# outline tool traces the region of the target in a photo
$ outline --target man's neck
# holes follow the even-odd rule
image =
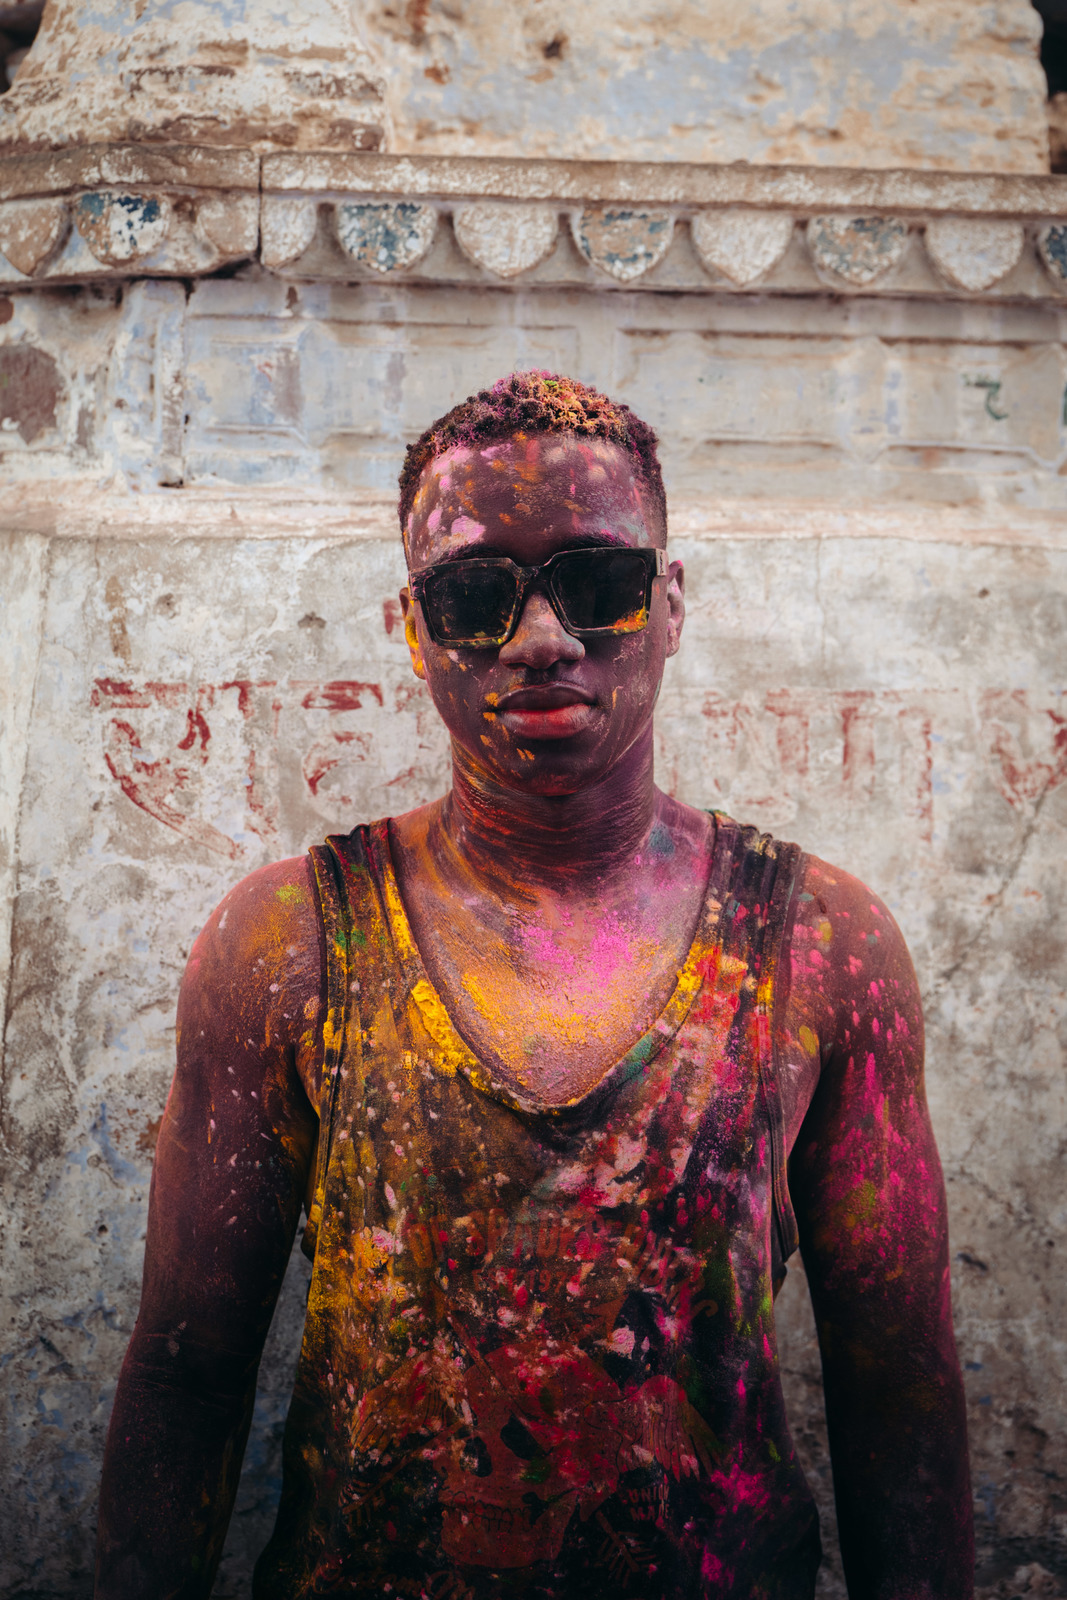
[[[612,880],[631,875],[656,819],[659,794],[653,780],[651,729],[598,782],[574,794],[540,795],[508,788],[491,781],[462,751],[453,750],[453,789],[441,808],[440,827],[470,874],[488,883],[507,878],[516,889],[545,893],[603,889]]]

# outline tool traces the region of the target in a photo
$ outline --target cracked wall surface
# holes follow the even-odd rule
[[[731,161],[1030,172],[1048,171],[1044,78],[1035,58],[1042,24],[1028,0],[928,0],[920,7],[889,0],[762,0],[738,7],[726,0],[641,0],[621,8],[614,0],[589,0],[579,8],[559,0],[523,0],[503,7],[490,0],[423,0],[407,5],[388,0],[361,0],[364,35],[384,65],[392,149],[419,154],[540,155],[575,159]]]
[[[101,1439],[119,1360],[135,1312],[151,1152],[172,1066],[173,1003],[184,957],[208,909],[243,872],[364,817],[411,806],[439,792],[447,773],[445,741],[422,687],[409,674],[395,602],[402,560],[383,505],[343,533],[266,535],[243,523],[240,538],[189,537],[175,508],[147,536],[31,537],[8,542],[26,592],[15,626],[33,663],[21,691],[27,765],[17,812],[18,870],[3,1116],[7,1161],[3,1258],[10,1491],[22,1501],[2,1554],[3,1593],[84,1594]],[[674,543],[688,566],[690,611],[683,654],[670,666],[659,725],[658,774],[665,787],[696,804],[721,806],[855,869],[888,899],[912,946],[928,1011],[930,1099],[949,1184],[958,1331],[970,1398],[981,1540],[990,1550],[1020,1540],[1045,1560],[1065,1531],[1062,1501],[1065,1373],[1062,1185],[1067,719],[1061,656],[1067,552],[1046,545],[913,537],[898,523],[874,536],[702,529],[694,516]],[[294,1264],[264,1376],[244,1485],[218,1593],[239,1593],[277,1487],[278,1441],[300,1317],[301,1264]],[[817,1363],[800,1282],[790,1282],[782,1310],[784,1355],[796,1428],[825,1507],[829,1480],[819,1427]]]
[[[1031,173],[1049,171],[1046,83],[1038,58],[1042,22],[1029,0],[757,0],[743,6],[720,0],[592,0],[577,8],[558,0],[303,0],[294,10],[254,0],[226,8],[200,0],[97,0],[91,11],[55,0],[0,112],[0,142],[25,150],[120,142],[183,143],[262,150],[391,150],[419,155],[538,156],[577,160],[728,162]]]

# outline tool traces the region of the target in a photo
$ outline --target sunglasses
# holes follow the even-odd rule
[[[559,551],[541,565],[523,568],[502,555],[443,562],[409,577],[409,590],[422,608],[428,631],[436,644],[447,647],[490,648],[503,646],[514,634],[530,588],[541,583],[554,612],[566,630],[578,638],[642,631],[648,621],[653,578],[667,573],[666,551],[599,546],[585,549]]]

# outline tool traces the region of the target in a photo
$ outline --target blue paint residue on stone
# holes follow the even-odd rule
[[[91,221],[98,221],[102,219],[111,197],[102,193],[93,193],[81,196],[77,203],[77,209],[81,216]]]
[[[1046,231],[1043,242],[1043,254],[1050,272],[1063,281],[1067,281],[1067,225],[1052,225]]]
[[[337,236],[348,253],[385,274],[410,265],[424,253],[429,243],[428,226],[431,222],[431,214],[426,206],[412,202],[381,203],[345,203],[337,208]]]
[[[669,244],[673,229],[673,218],[667,213],[618,208],[595,208],[583,213],[577,233],[580,249],[588,259],[617,277],[628,279],[638,276],[658,260]]]
[[[899,259],[907,240],[908,228],[906,223],[894,217],[829,215],[813,218],[809,226],[809,240],[814,258],[819,266],[857,284],[872,282]]]

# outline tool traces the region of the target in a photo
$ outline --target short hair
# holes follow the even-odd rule
[[[654,430],[623,403],[613,401],[595,389],[569,377],[540,370],[514,372],[458,404],[430,425],[407,450],[400,476],[398,512],[402,532],[413,505],[423,470],[430,461],[456,446],[474,446],[520,434],[543,433],[567,433],[609,440],[627,452],[637,477],[666,526],[666,501]]]

